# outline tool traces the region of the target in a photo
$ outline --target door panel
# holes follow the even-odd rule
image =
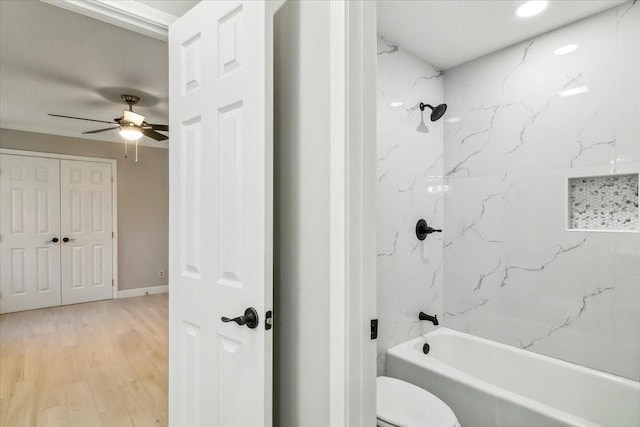
[[[112,227],[112,173],[110,164],[70,160],[60,160],[61,200],[61,231],[62,265],[61,269],[62,283],[62,304],[78,303],[112,298],[112,246],[113,242]],[[70,240],[65,242],[65,238]]]
[[[271,36],[268,29],[265,1],[217,1],[200,3],[170,27],[169,43],[171,140],[170,159],[170,287],[169,417],[171,426],[195,427],[199,426],[240,427],[271,426],[272,332],[265,329],[265,313],[272,305],[272,143],[266,108],[271,105],[270,75]],[[232,322],[223,323],[220,317],[234,318],[243,314],[247,307],[255,307],[259,317],[258,328],[252,329]]]
[[[50,241],[55,237],[60,238],[60,214],[59,161],[54,159],[2,154],[0,158],[0,236],[0,312],[2,313],[60,305],[60,243]]]

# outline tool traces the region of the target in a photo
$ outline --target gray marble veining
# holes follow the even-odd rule
[[[522,340],[518,340],[521,348],[527,349],[532,347],[537,342],[547,338],[559,330],[569,326],[584,313],[587,308],[587,300],[596,297],[601,294],[608,291],[612,291],[614,287],[609,287],[605,288],[598,288],[593,292],[584,295],[582,299],[582,304],[577,312],[568,316],[560,323],[549,328],[548,332],[543,336],[531,339],[527,342],[523,342]]]
[[[443,162],[448,189],[444,194],[443,273],[443,325],[640,381],[640,288],[640,244],[637,179],[640,168],[640,106],[637,95],[640,91],[640,5],[629,2],[594,16],[445,71],[444,84],[449,117],[456,117],[445,124]],[[556,56],[554,51],[570,42],[579,46],[572,54]],[[591,177],[611,174],[618,177],[581,180],[570,177]],[[619,233],[595,233],[588,230],[615,230]]]
[[[378,186],[378,313],[380,320],[378,347],[378,373],[384,373],[385,349],[429,330],[434,326],[415,320],[419,311],[443,315],[440,324],[521,348],[639,380],[640,338],[640,233],[602,233],[566,230],[571,223],[567,178],[607,175],[636,176],[640,169],[640,104],[636,101],[640,88],[640,7],[630,2],[583,20],[442,72],[379,36],[378,43]],[[634,229],[621,207],[637,208],[637,187],[621,188],[619,181],[611,189],[618,192],[615,201],[608,199],[597,215]],[[444,120],[433,123],[420,121],[419,102],[449,104]],[[421,217],[444,232],[417,242],[414,232],[415,222]],[[569,41],[580,46],[573,53],[559,57],[553,53]],[[600,193],[597,182],[584,186]]]
[[[425,122],[426,134],[416,130],[421,121],[420,102],[436,105],[443,102],[443,72],[378,36],[378,135],[377,188],[378,210],[378,309],[379,323],[378,348],[378,373],[384,374],[385,351],[395,345],[424,333],[434,327],[430,323],[417,321],[419,311],[442,314],[442,285],[443,269],[442,236],[431,235],[423,242],[415,237],[415,225],[418,219],[423,218],[436,228],[441,228],[442,222],[445,184],[443,178],[443,122]]]

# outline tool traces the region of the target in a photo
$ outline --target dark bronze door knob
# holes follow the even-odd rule
[[[223,317],[221,318],[222,322],[226,323],[230,322],[234,322],[241,326],[245,325],[251,329],[258,327],[259,320],[257,311],[254,308],[250,307],[245,310],[244,315],[233,318]]]

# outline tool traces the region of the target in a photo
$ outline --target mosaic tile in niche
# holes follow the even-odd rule
[[[569,229],[608,230],[624,230],[637,231],[639,226],[638,195],[638,174],[631,175],[612,175],[606,176],[573,178],[569,179]]]

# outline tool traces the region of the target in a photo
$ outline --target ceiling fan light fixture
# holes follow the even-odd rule
[[[135,141],[141,138],[143,134],[142,130],[136,125],[131,124],[129,125],[122,125],[120,128],[119,134],[124,138],[129,141]]]
[[[137,126],[142,126],[143,123],[146,117],[142,115],[129,110],[124,110],[123,115],[123,120],[127,122],[135,124]]]
[[[169,132],[169,126],[165,124],[150,124],[145,121],[146,117],[133,111],[133,106],[137,104],[140,99],[138,96],[123,94],[121,99],[128,105],[128,109],[123,111],[123,116],[109,121],[55,114],[49,114],[50,116],[80,120],[110,124],[111,127],[83,132],[83,134],[96,134],[114,130],[118,130],[120,135],[125,139],[125,154],[126,152],[126,144],[130,142],[136,142],[144,136],[157,141],[164,141],[168,140],[168,136],[158,132]]]

